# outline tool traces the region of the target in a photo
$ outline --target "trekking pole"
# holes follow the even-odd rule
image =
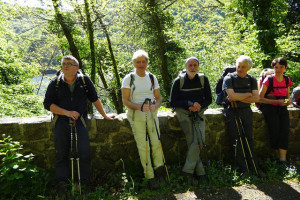
[[[251,157],[254,168],[257,175],[259,175],[257,169],[256,165],[254,161],[252,152],[250,146],[248,142],[248,140],[246,136],[244,128],[242,124],[241,118],[239,116],[239,119],[241,126],[244,137],[246,141],[247,146],[249,151],[250,157]]]
[[[73,144],[74,140],[73,142],[73,121],[70,117],[69,119],[69,123],[71,131],[71,145],[70,143],[71,149],[71,155],[70,159],[71,163],[71,170],[72,186],[72,195],[74,195],[75,188],[74,181],[74,159]]]
[[[237,119],[237,113],[235,113],[235,120],[236,124],[239,137],[241,145],[244,158],[247,170],[248,174],[249,173],[249,169],[247,161],[245,152],[243,143],[239,128],[238,122]],[[232,101],[234,102],[231,102],[232,107],[236,109],[237,111],[237,106],[236,102]]]
[[[74,119],[75,138],[76,146],[76,155],[77,153],[76,158],[77,162],[78,178],[78,183],[80,195],[81,195],[81,183],[80,168],[80,159],[78,155],[78,139],[77,135],[78,137],[77,133],[76,122]]]
[[[237,150],[237,144],[238,140],[236,139],[235,138],[235,143],[234,148],[235,146],[235,150],[234,154],[235,153],[234,157],[235,167],[236,165]]]
[[[165,167],[168,180],[168,181],[170,185],[170,179],[169,174],[166,163],[165,158],[163,151],[163,150],[160,138],[160,134],[157,127],[156,121],[153,116],[153,114],[151,111],[152,118],[154,122],[155,127],[157,135],[161,150],[163,159],[163,162]],[[151,105],[151,100],[150,103]]]
[[[77,134],[76,121],[70,118],[69,121],[71,128],[71,156],[70,161],[71,159],[71,164],[72,182],[72,195],[74,195],[75,190],[74,173],[74,159],[76,159],[77,163],[78,181],[79,191],[81,196],[81,187],[80,170],[80,166],[79,162],[80,158],[78,156],[78,143]],[[73,148],[74,138],[75,136],[75,153],[73,149]],[[74,132],[73,134],[73,130],[74,128]]]
[[[148,117],[147,114],[148,112],[145,113],[146,123],[146,133],[145,137],[146,141],[146,175],[148,171],[148,138],[149,140],[148,131],[148,126],[147,121]],[[152,99],[146,98],[142,106],[145,104],[150,104],[151,100]]]

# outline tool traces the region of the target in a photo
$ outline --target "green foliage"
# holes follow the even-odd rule
[[[37,167],[30,164],[34,158],[33,154],[24,155],[20,152],[23,149],[21,143],[16,141],[13,141],[11,137],[3,134],[0,140],[0,188],[1,194],[0,199],[40,199],[37,197],[41,197],[45,194],[47,179],[49,178],[47,173],[37,169]]]
[[[208,77],[213,90],[222,70],[225,66],[234,64],[237,57],[242,54],[248,55],[254,60],[254,68],[249,72],[257,77],[262,68],[270,66],[270,61],[277,57],[286,57],[288,61],[288,68],[287,73],[295,84],[300,82],[299,71],[300,40],[299,31],[299,8],[293,0],[251,1],[230,0],[218,1],[212,0],[158,1],[142,0],[138,1],[130,0],[104,0],[100,1],[88,1],[92,10],[91,15],[94,29],[96,54],[96,71],[102,68],[109,89],[105,90],[98,74],[95,82],[100,92],[104,102],[112,106],[112,90],[116,91],[120,89],[113,74],[113,65],[107,43],[106,37],[101,26],[105,26],[110,38],[120,78],[124,77],[133,67],[131,60],[132,53],[138,49],[145,49],[150,55],[149,70],[155,74],[159,80],[164,106],[168,101],[168,88],[180,70],[184,68],[184,60],[190,56],[197,56],[200,61],[200,71]],[[43,70],[56,67],[61,57],[66,54],[70,54],[68,42],[60,26],[55,19],[54,10],[50,9],[23,8],[0,3],[2,12],[0,16],[0,84],[11,84],[20,83],[37,72],[40,66]],[[63,16],[68,24],[83,62],[85,73],[89,75],[91,71],[91,59],[88,36],[86,32],[86,22],[83,2],[71,1],[70,5],[74,10],[63,8]],[[164,77],[162,73],[161,59],[162,55],[166,58],[168,77]],[[162,47],[158,36],[163,36],[165,52],[161,53]],[[104,21],[102,25],[98,20],[100,15]],[[155,16],[159,19],[157,25],[154,20]],[[48,61],[53,57],[52,63]],[[8,108],[12,105],[4,105]],[[212,104],[212,108],[217,106]]]
[[[22,84],[14,85],[0,85],[0,117],[5,117],[9,116],[18,117],[26,117],[44,115],[42,114],[47,114],[46,110],[43,107],[43,99],[42,97],[35,94],[34,95],[34,91],[33,84],[29,82],[23,82]]]
[[[270,181],[279,181],[293,179],[300,179],[299,168],[298,170],[293,162],[289,163],[282,163],[276,160],[273,160],[269,158],[264,162],[264,167],[266,170],[268,177]]]

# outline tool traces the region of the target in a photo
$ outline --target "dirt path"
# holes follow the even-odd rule
[[[196,199],[203,200],[300,200],[300,184],[295,181],[286,181],[288,182],[266,183],[262,183],[254,185],[246,185],[230,188],[225,188],[213,190],[205,190],[189,191],[185,193],[175,194],[172,196],[168,196],[156,198],[152,198],[150,199],[173,200],[192,200]]]

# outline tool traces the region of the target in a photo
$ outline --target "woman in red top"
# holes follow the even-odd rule
[[[275,74],[265,78],[261,89],[259,93],[260,97],[260,102],[264,104],[261,110],[264,116],[268,126],[270,136],[271,146],[275,151],[276,156],[278,157],[280,161],[285,162],[288,144],[289,126],[289,114],[287,108],[288,105],[291,104],[290,100],[290,87],[293,83],[291,82],[290,78],[284,75],[287,68],[287,61],[283,58],[275,58],[270,65],[275,69]],[[273,89],[270,91],[267,89],[272,86],[273,83]],[[270,81],[271,77],[273,79]]]

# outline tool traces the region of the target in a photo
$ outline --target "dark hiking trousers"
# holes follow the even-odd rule
[[[271,148],[274,149],[282,149],[287,150],[288,146],[289,126],[289,114],[286,106],[277,106],[266,104],[264,104],[261,110],[267,123],[270,137]]]
[[[55,137],[54,135],[55,145],[55,166],[56,176],[58,181],[67,181],[71,176],[70,146],[71,144],[71,129],[68,118],[64,117],[59,117],[55,124],[54,131]],[[80,171],[81,181],[85,181],[89,178],[90,172],[89,144],[88,129],[84,126],[80,120],[77,120],[76,126],[77,130],[78,154],[79,159],[80,157]],[[74,160],[74,172],[75,178],[77,175],[77,162],[78,161]],[[75,150],[75,142],[73,144],[73,150]],[[76,139],[73,137],[74,141]]]
[[[254,151],[254,145],[252,135],[253,130],[253,126],[252,111],[250,107],[249,108],[237,109],[228,108],[230,109],[224,109],[224,114],[226,121],[227,131],[231,137],[231,142],[234,148],[234,152],[236,152],[236,156],[235,161],[238,168],[240,172],[245,172],[247,169],[245,160],[242,148],[241,142],[239,142],[242,140],[247,162],[250,169],[254,169],[253,163],[250,154],[248,146],[246,142],[245,137],[247,137],[247,138],[252,155],[257,169],[258,169],[257,160]],[[241,119],[242,125],[241,127],[240,119]],[[245,133],[244,135],[243,130],[244,128]],[[238,129],[239,127],[239,131],[238,133]],[[241,139],[240,141],[240,135]],[[238,123],[238,128],[237,126]]]

